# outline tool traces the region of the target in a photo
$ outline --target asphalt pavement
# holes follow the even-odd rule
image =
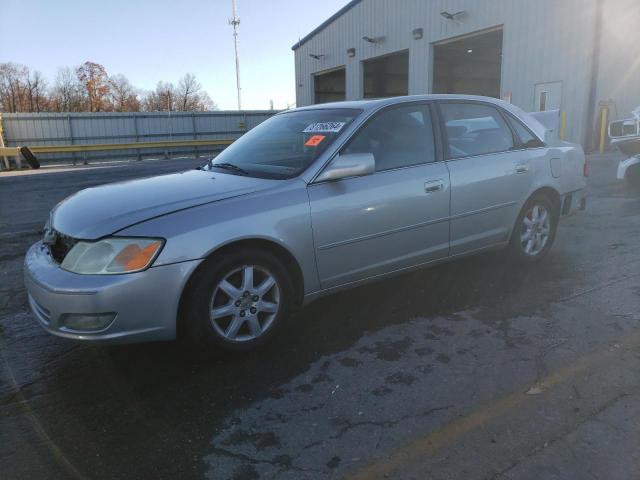
[[[21,260],[28,246],[37,240],[50,208],[69,194],[86,187],[114,181],[193,168],[203,160],[146,161],[98,168],[79,168],[28,174],[0,174],[0,476],[4,479],[126,478],[293,479],[579,479],[626,480],[640,477],[640,193],[614,180],[618,154],[591,157],[590,196],[587,211],[563,221],[553,250],[545,263],[526,266],[513,263],[499,253],[482,255],[376,283],[322,299],[304,308],[269,346],[249,354],[235,355],[196,351],[176,342],[112,347],[77,344],[47,335],[27,312]]]

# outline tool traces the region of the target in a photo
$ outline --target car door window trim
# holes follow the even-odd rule
[[[545,142],[523,122],[518,119],[511,113],[500,109],[503,116],[507,124],[512,131],[515,139],[517,143],[517,148],[512,149],[515,151],[530,150],[548,148]],[[513,125],[514,121],[516,123],[526,130],[529,134],[540,142],[540,145],[532,147],[526,147],[520,136]]]
[[[318,185],[323,185],[327,183],[338,183],[344,181],[358,179],[363,179],[368,178],[373,176],[382,175],[409,169],[423,167],[427,165],[433,165],[445,163],[447,162],[443,160],[443,161],[430,162],[413,165],[405,166],[398,167],[373,173],[369,175],[361,176],[355,176],[342,178],[338,180],[327,180],[314,182],[308,185],[310,187]]]
[[[436,102],[432,100],[409,101],[391,105],[386,105],[371,113],[369,117],[350,134],[336,149],[336,150],[309,182],[309,186],[318,185],[334,181],[325,181],[317,182],[316,180],[331,163],[351,142],[355,137],[369,125],[377,116],[381,115],[390,110],[409,107],[410,106],[425,106],[430,115],[432,126],[432,132],[434,143],[434,160],[428,161],[413,165],[407,165],[375,172],[367,176],[382,174],[395,171],[446,162],[446,159],[443,153],[442,145],[438,149],[438,142],[441,141],[439,133],[439,128],[436,127],[436,122],[440,122],[438,116],[433,107]],[[364,178],[362,177],[348,177],[338,180],[338,182],[348,180],[355,178]]]
[[[437,100],[433,102],[438,113],[440,132],[442,139],[444,157],[447,162],[472,158],[503,154],[517,151],[516,147],[519,143],[512,128],[509,124],[508,120],[502,116],[501,108],[498,106],[488,102],[473,100]],[[449,148],[449,139],[446,130],[446,125],[444,119],[444,115],[440,107],[445,104],[465,104],[484,106],[496,110],[503,119],[513,138],[514,146],[510,149],[487,153],[468,155],[457,157],[452,157]]]

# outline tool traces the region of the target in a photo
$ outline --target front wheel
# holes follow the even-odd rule
[[[289,315],[294,296],[290,275],[278,258],[270,253],[250,250],[240,250],[209,259],[198,273],[186,296],[186,328],[191,339],[206,346],[238,351],[249,350],[265,343]]]
[[[558,221],[558,214],[550,200],[545,195],[537,195],[530,199],[525,205],[520,213],[513,231],[510,246],[511,252],[516,259],[527,262],[534,262],[543,259],[548,253],[555,239]]]

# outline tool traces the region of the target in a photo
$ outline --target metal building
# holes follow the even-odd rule
[[[640,0],[354,0],[292,47],[295,53],[297,105],[302,106],[321,102],[399,95],[433,93],[466,93],[501,97],[528,111],[561,109],[567,116],[567,139],[584,143],[593,139],[602,107],[608,106],[612,118],[625,118],[640,102]]]

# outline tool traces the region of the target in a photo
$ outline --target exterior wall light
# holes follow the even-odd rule
[[[347,53],[348,57],[352,58],[355,57],[356,53],[356,49],[354,48],[349,48],[348,50],[347,48]]]
[[[363,36],[362,39],[367,42],[374,45],[378,45],[382,43],[385,39],[385,37],[384,36],[376,37]]]
[[[412,31],[413,37],[415,40],[419,40],[423,38],[424,35],[423,28],[417,28]]]

